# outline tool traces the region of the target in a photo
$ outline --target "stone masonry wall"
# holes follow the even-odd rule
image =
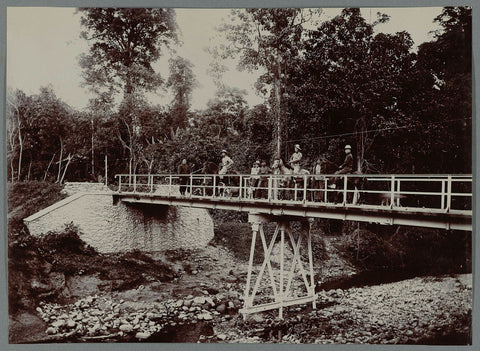
[[[71,222],[79,227],[81,239],[102,253],[129,251],[137,249],[143,251],[161,251],[180,248],[191,249],[205,247],[213,237],[213,221],[207,210],[184,207],[171,207],[155,205],[126,205],[120,201],[114,206],[111,193],[77,193],[29,217],[24,220],[31,234],[38,236],[50,231],[61,231],[67,223]]]

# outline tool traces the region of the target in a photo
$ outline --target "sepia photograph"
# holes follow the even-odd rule
[[[105,344],[109,343],[178,344],[427,345],[471,346],[473,342],[473,275],[474,125],[472,10],[470,6],[377,7],[276,7],[272,8],[92,7],[6,6],[5,132],[6,246],[8,301],[8,344]]]

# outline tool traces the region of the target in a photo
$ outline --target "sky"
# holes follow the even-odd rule
[[[7,88],[23,90],[27,95],[38,94],[40,87],[51,85],[58,97],[74,108],[83,109],[87,106],[89,98],[93,97],[82,84],[81,70],[78,64],[78,55],[88,52],[88,43],[80,37],[81,26],[79,22],[80,16],[74,8],[56,7],[8,7],[7,12]],[[183,46],[177,49],[177,54],[191,61],[194,65],[193,70],[199,84],[192,94],[192,109],[204,109],[208,101],[214,97],[216,89],[212,79],[207,73],[212,57],[205,49],[218,43],[216,28],[228,15],[229,9],[176,9],[177,23],[181,31]],[[405,30],[411,34],[416,47],[424,42],[434,40],[431,32],[440,28],[433,20],[441,11],[441,7],[411,7],[407,8],[364,8],[361,13],[367,21],[374,21],[377,11],[390,15],[390,22],[376,26],[377,31],[389,33]],[[225,85],[246,90],[247,94],[246,99],[250,106],[263,102],[263,98],[255,94],[254,85],[259,73],[251,74],[237,70],[236,63],[228,62],[229,70],[224,76]],[[168,77],[168,55],[164,55],[153,67],[164,77]],[[153,104],[167,104],[172,98],[164,93],[148,96]],[[321,20],[328,20],[340,13],[341,9],[324,9]]]

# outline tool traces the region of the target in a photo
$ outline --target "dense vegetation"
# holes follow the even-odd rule
[[[442,27],[433,41],[421,44],[415,52],[409,32],[389,34],[375,32],[376,25],[389,20],[380,14],[376,22],[368,23],[357,8],[344,9],[337,17],[311,28],[319,13],[297,9],[259,9],[231,11],[232,25],[226,25],[221,33],[231,45],[215,48],[219,58],[235,56],[240,58],[240,69],[261,69],[264,73],[257,82],[258,93],[265,96],[265,104],[249,107],[243,91],[231,87],[221,81],[221,64],[211,71],[217,78],[218,90],[204,111],[191,111],[190,98],[196,82],[189,59],[177,57],[170,61],[170,76],[165,80],[152,70],[152,63],[160,59],[162,51],[177,42],[174,11],[131,9],[82,9],[83,37],[91,44],[89,52],[82,56],[80,64],[84,72],[85,85],[97,94],[87,111],[76,111],[58,98],[51,87],[42,88],[40,94],[28,95],[18,90],[8,92],[8,179],[13,181],[26,180],[45,180],[54,181],[96,179],[103,174],[106,159],[110,183],[116,173],[174,172],[183,157],[187,159],[196,171],[205,160],[220,161],[220,149],[228,148],[238,171],[247,172],[255,159],[265,159],[268,163],[277,154],[288,158],[295,142],[302,145],[305,168],[311,168],[315,159],[322,154],[335,163],[341,163],[343,144],[352,144],[357,167],[366,173],[471,173],[471,118],[472,114],[471,9],[466,7],[448,7],[435,19]],[[167,106],[151,105],[145,94],[159,89],[170,89],[174,100]],[[132,34],[127,37],[121,34],[128,30]]]

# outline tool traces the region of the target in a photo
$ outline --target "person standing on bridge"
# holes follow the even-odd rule
[[[325,172],[324,171],[322,165],[324,163],[324,159],[320,156],[316,161],[315,165],[313,168],[313,174],[315,175],[313,178],[313,188],[316,189],[320,189],[325,188],[324,182],[326,178],[321,174]],[[322,201],[324,192],[322,191],[314,191],[313,198],[314,201],[318,201],[318,200]]]
[[[260,169],[260,161],[256,160],[258,161],[255,161],[251,169],[250,188],[250,192],[252,196],[253,197],[257,186],[259,181],[259,177],[258,176]]]
[[[178,168],[178,174],[189,174],[191,173],[190,168],[188,164],[186,159],[183,159],[182,162]],[[181,195],[185,195],[187,188],[189,177],[185,176],[180,176],[180,193]]]
[[[230,171],[230,170],[234,163],[234,161],[227,155],[227,151],[223,149],[221,153],[222,157],[219,173],[220,177],[219,176],[220,180],[223,180],[223,176],[220,176],[226,174]]]
[[[261,163],[261,166],[258,173],[260,175],[257,189],[255,198],[267,198],[268,186],[268,176],[265,176],[272,173],[272,171],[267,165],[266,161],[263,160]]]
[[[295,151],[292,155],[289,162],[291,166],[293,169],[293,173],[297,174],[298,173],[300,172],[300,162],[302,158],[302,156],[301,149],[299,144],[296,144],[295,147]]]
[[[345,159],[342,165],[339,166],[339,170],[335,172],[336,176],[338,174],[347,174],[352,172],[353,168],[353,157],[351,153],[351,146],[346,144],[345,149],[345,155],[346,153]],[[335,189],[336,187],[336,183],[339,177],[335,177],[333,180],[333,184],[328,187]]]

